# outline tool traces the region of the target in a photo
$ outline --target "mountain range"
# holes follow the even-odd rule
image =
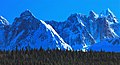
[[[24,11],[20,16],[15,18],[13,23],[11,24],[9,24],[9,23],[4,17],[0,16],[0,50],[14,50],[17,48],[18,50],[23,49],[29,48],[32,49],[37,48],[35,49],[40,49],[41,47],[46,50],[47,49],[54,49],[71,50],[75,50],[80,51],[78,50],[86,51],[90,50],[99,51],[103,50],[107,52],[120,52],[120,40],[119,42],[120,36],[120,24],[116,17],[109,8],[106,11],[99,14],[97,14],[93,11],[90,11],[88,16],[79,13],[71,14],[65,21],[61,22],[53,21],[55,20],[49,21],[45,21],[37,19],[29,10]]]

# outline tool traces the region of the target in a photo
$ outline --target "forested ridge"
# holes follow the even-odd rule
[[[108,52],[102,52],[104,51],[99,52],[91,51],[87,52],[77,51],[59,50],[58,49],[54,50],[43,50],[42,48],[39,50],[35,49],[31,50],[21,50],[17,51],[19,50],[11,51],[0,51],[0,65],[120,65],[120,53]]]

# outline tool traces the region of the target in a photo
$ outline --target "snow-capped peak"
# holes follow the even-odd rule
[[[109,8],[106,10],[106,14],[109,20],[110,21],[114,23],[118,23],[118,19],[117,21],[116,17]]]
[[[98,14],[96,14],[92,9],[89,14],[91,17],[98,18]]]
[[[30,10],[27,9],[27,10],[20,14],[22,15],[20,15],[21,17],[28,16],[32,16],[32,12],[31,14]]]
[[[68,20],[76,20],[77,19],[77,15],[78,15],[76,12],[75,14],[71,14],[68,18]]]
[[[2,16],[0,16],[0,25],[9,25],[9,22]]]
[[[112,17],[116,17],[110,9],[108,8],[106,11],[106,15],[110,16],[109,15]]]
[[[34,22],[33,19],[34,21],[35,17],[30,11],[31,10],[26,9],[28,10],[25,10],[25,11],[21,13],[20,18],[20,19],[24,20],[28,20],[30,22]],[[16,17],[16,19],[17,19],[17,18]]]

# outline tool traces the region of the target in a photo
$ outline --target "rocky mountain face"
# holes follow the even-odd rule
[[[44,21],[36,19],[31,13],[29,10],[27,10],[21,14],[20,17],[16,18],[15,19],[12,25],[10,25],[9,30],[7,32],[7,38],[4,40],[7,42],[4,42],[6,43],[2,42],[3,43],[5,44],[4,45],[0,47],[1,49],[10,50],[15,50],[17,46],[18,49],[26,49],[26,47],[29,47],[31,49],[35,49],[33,48],[40,49],[41,47],[46,50],[46,49],[50,48],[48,49],[56,49],[56,48],[60,49],[65,50],[65,49],[72,50],[71,46],[70,46],[66,43],[64,41],[52,27],[51,25],[45,23]],[[3,35],[4,37],[4,34]]]
[[[7,32],[9,28],[9,23],[4,17],[0,16],[0,45],[3,45],[5,43],[6,39]]]
[[[119,23],[116,18],[114,14],[109,10],[111,9],[107,9],[105,13],[101,13],[100,15],[96,14],[94,11],[90,11],[89,14],[88,18],[86,15],[76,13],[71,15],[67,20],[63,22],[47,21],[46,22],[54,27],[55,29],[65,41],[66,42],[70,45],[75,49],[81,49],[81,46],[82,48],[86,47],[86,48],[105,39],[118,38],[119,38],[119,31],[120,31],[119,27]],[[82,43],[82,46],[81,45]]]
[[[88,16],[82,14],[76,13],[69,16],[67,20],[63,22],[49,21],[44,21],[36,19],[29,10],[24,11],[26,12],[21,13],[20,17],[15,18],[15,19],[12,25],[9,25],[8,21],[2,17],[0,19],[0,48],[3,49],[9,50],[10,49],[14,49],[17,47],[18,49],[25,48],[29,46],[31,49],[35,48],[39,49],[41,47],[44,49],[50,48],[51,49],[56,49],[56,48],[60,49],[77,50],[82,50],[84,51],[91,48],[92,50],[92,46],[95,48],[97,48],[96,46],[94,47],[94,45],[101,43],[100,45],[104,44],[104,43],[115,44],[119,44],[119,42],[108,42],[111,40],[117,41],[119,39],[120,33],[120,25],[116,17],[111,11],[110,9],[107,9],[106,12],[100,14],[96,14],[94,11],[90,11]],[[99,46],[101,47],[103,46]],[[105,41],[107,42],[104,42]]]

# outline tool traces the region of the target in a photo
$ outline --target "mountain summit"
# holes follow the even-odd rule
[[[4,17],[0,16],[0,25],[9,25],[9,23]]]
[[[20,14],[22,15],[19,16],[23,17],[28,16],[33,16],[31,12],[27,9],[27,10]]]

